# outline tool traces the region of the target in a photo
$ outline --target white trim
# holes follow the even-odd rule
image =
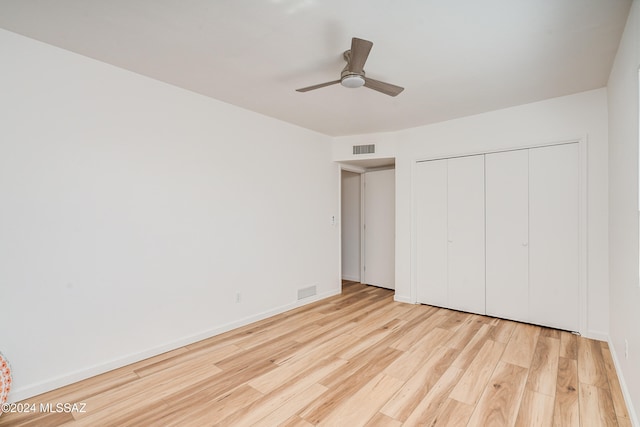
[[[345,170],[349,172],[357,173],[361,174],[365,172],[367,170],[364,168],[360,167],[343,163],[337,162],[340,166],[340,170]]]
[[[343,225],[342,210],[342,193],[343,171],[344,170],[341,165],[338,169],[338,209],[337,213],[338,221],[337,225],[338,227],[338,241],[337,256],[338,268],[339,288],[342,289],[342,283],[341,283],[344,278],[342,272],[342,229]]]
[[[285,312],[308,304],[340,294],[341,288],[288,304],[225,324],[215,328],[174,341],[140,352],[115,359],[108,362],[83,369],[49,380],[22,388],[12,389],[9,395],[9,403],[18,402],[61,387],[119,368],[153,357],[158,355],[232,330]]]
[[[362,256],[362,249],[363,245],[362,236],[362,184],[364,169],[359,168],[339,163],[339,175],[338,179],[339,183],[338,194],[338,205],[339,219],[338,226],[339,224],[338,237],[338,251],[339,277],[343,280],[348,280],[360,282],[364,276],[363,277],[362,264],[363,261]],[[343,171],[359,174],[360,176],[360,193],[361,197],[360,204],[360,229],[361,227],[360,234],[360,277],[351,276],[342,274],[342,229],[343,225],[342,210],[342,187]]]
[[[607,341],[614,365],[615,370],[620,384],[621,389],[630,418],[631,422],[633,426],[640,427],[640,421],[633,405],[633,400],[626,383],[615,349],[610,337],[606,341]]]
[[[413,163],[435,160],[448,159],[460,157],[464,157],[514,151],[551,146],[563,145],[567,144],[578,143],[585,140],[587,136],[583,135],[570,138],[565,138],[538,143],[533,143],[524,145],[507,147],[503,148],[490,149],[479,151],[465,151],[458,153],[442,154],[433,156],[419,157],[414,159]]]
[[[588,152],[587,135],[577,141],[579,152],[579,217],[578,221],[579,233],[579,300],[580,304],[579,311],[579,320],[580,334],[590,336],[588,317],[588,291],[589,287],[588,276]],[[607,336],[603,337],[606,341]],[[595,330],[593,333],[598,334]]]
[[[395,171],[396,167],[394,163],[393,165],[389,165],[376,167],[368,168],[365,169],[365,172],[372,172],[385,170],[394,169]]]
[[[415,304],[415,301],[413,301],[412,296],[404,296],[396,294],[394,296],[394,301],[398,302],[403,303]]]
[[[416,304],[418,303],[417,280],[417,227],[415,211],[416,207],[415,180],[416,169],[418,161],[411,161],[410,180],[410,258],[409,262],[410,268],[410,302]]]
[[[360,283],[366,283],[365,258],[365,228],[366,227],[365,220],[365,188],[366,184],[365,175],[364,170],[360,175]]]
[[[592,331],[588,331],[587,335],[584,336],[587,338],[592,339],[600,341],[605,341],[606,343],[609,339],[609,335],[607,333],[600,331],[590,330]]]

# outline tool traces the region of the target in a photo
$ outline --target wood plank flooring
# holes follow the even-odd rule
[[[341,294],[229,332],[27,400],[37,406],[34,413],[10,413],[0,416],[0,426],[314,426],[631,426],[607,344],[555,330],[493,318],[432,307],[394,302],[392,291],[346,281]],[[86,403],[85,412],[63,413],[40,411],[40,403]]]

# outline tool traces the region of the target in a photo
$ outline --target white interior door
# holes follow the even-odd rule
[[[341,175],[341,263],[342,280],[360,281],[361,243],[361,174],[342,170]]]
[[[485,193],[486,213],[486,314],[493,316],[526,322],[530,321],[529,316],[529,270],[528,235],[529,231],[528,216],[529,203],[528,194],[528,149],[508,152],[489,154],[485,155],[485,169],[486,189]]]
[[[578,144],[561,145],[531,149],[529,153],[529,191],[530,205],[529,212],[530,304],[531,322],[539,324],[574,331],[579,331],[579,154]]]
[[[448,294],[449,301],[448,306],[455,309],[481,314],[485,314],[485,223],[484,192],[484,155],[447,159],[448,197],[447,205],[448,211]]]
[[[366,172],[364,176],[364,248],[363,283],[374,285],[390,289],[395,289],[395,168],[386,170]]]
[[[419,303],[446,307],[448,303],[447,252],[447,159],[417,163],[414,176],[415,188],[416,242],[416,257],[417,297]]]

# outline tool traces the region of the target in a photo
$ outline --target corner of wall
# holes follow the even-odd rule
[[[614,365],[615,370],[619,380],[620,386],[631,421],[633,426],[640,426],[640,420],[635,409],[633,404],[633,400],[630,393],[623,374],[615,348],[610,338],[606,340],[611,354]]]

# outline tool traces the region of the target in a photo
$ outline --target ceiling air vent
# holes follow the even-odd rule
[[[353,153],[354,155],[375,153],[375,144],[370,144],[368,145],[357,145],[353,146]]]

